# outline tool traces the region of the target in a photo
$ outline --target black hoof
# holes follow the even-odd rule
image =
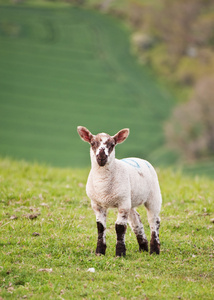
[[[152,235],[150,243],[150,254],[151,254],[155,253],[159,255],[160,253],[160,245],[159,241],[155,232],[152,232]]]
[[[137,236],[137,240],[139,245],[139,249],[140,253],[141,251],[145,251],[148,252],[148,243],[147,239],[143,238],[142,235],[138,235],[140,236]]]
[[[159,255],[160,253],[160,244],[155,245],[157,246],[150,246],[150,254],[151,254],[155,253]]]
[[[101,255],[105,255],[106,250],[107,246],[106,245],[102,243],[98,243],[97,246],[96,251],[96,255],[99,255],[97,256]]]
[[[148,241],[146,241],[141,244],[139,244],[139,249],[140,253],[142,251],[148,252]]]
[[[126,250],[125,243],[119,242],[117,242],[116,247],[116,255],[117,257],[126,256]]]

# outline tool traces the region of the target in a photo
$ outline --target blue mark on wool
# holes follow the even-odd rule
[[[149,168],[150,168],[150,164],[146,161],[144,161],[148,167]]]
[[[121,160],[128,164],[136,168],[141,168],[137,161],[133,159],[129,158],[126,158]],[[149,163],[145,160],[141,160],[144,161],[148,168],[150,168],[151,167]]]
[[[128,164],[136,168],[140,168],[140,166],[137,161],[133,160],[135,159],[131,159],[127,158],[129,159],[123,159],[121,160]]]

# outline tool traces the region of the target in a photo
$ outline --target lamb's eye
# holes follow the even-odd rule
[[[115,145],[115,143],[111,142],[108,144],[108,148],[110,152],[112,151]]]
[[[95,146],[95,141],[92,141],[91,144],[92,147]]]

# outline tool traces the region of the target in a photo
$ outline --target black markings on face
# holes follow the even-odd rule
[[[103,135],[102,138],[100,134],[98,134],[98,135],[93,138],[92,137],[91,144],[92,150],[93,150],[95,154],[97,154],[97,150],[102,146],[102,148],[107,149],[107,152],[109,156],[113,150],[115,146],[115,142],[113,138],[111,136],[105,135],[107,136],[103,138]]]
[[[96,153],[96,151],[99,147],[100,145],[100,141],[95,138],[97,137],[93,138],[91,142],[91,146],[94,152]]]
[[[111,138],[106,141],[106,146],[108,150],[109,155],[113,150],[115,146],[115,142],[113,138]]]

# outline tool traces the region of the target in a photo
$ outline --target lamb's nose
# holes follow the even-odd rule
[[[103,148],[101,148],[99,153],[101,156],[105,155],[105,149]]]

